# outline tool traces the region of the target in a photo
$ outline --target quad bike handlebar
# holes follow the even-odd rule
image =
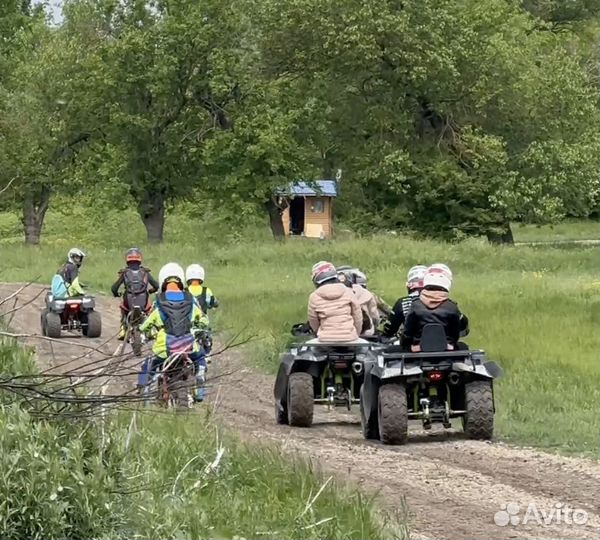
[[[303,322],[305,323],[299,323],[295,324],[291,327],[290,334],[296,337],[305,336],[313,336],[314,333],[308,322]]]

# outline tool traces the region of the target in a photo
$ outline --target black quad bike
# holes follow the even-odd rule
[[[451,418],[461,418],[465,434],[472,439],[492,439],[495,409],[493,386],[493,379],[502,376],[502,369],[494,361],[488,361],[483,350],[448,350],[444,326],[437,324],[429,324],[424,327],[421,340],[421,353],[403,352],[398,346],[391,347],[380,353],[376,362],[365,367],[364,385],[361,389],[361,421],[364,437],[368,439],[379,439],[385,444],[404,444],[407,440],[409,419],[421,419],[424,429],[430,429],[433,423],[440,423],[446,428],[451,428]]]
[[[293,346],[288,353],[283,353],[274,389],[276,423],[308,428],[313,422],[314,404],[325,404],[329,407],[343,406],[350,410],[353,404],[359,404],[359,395],[366,363],[376,363],[375,345],[364,340],[348,343],[321,343],[316,338]]]
[[[46,297],[46,307],[41,314],[41,329],[43,335],[53,338],[61,338],[61,331],[71,331],[80,332],[85,336],[92,338],[100,337],[102,328],[101,317],[100,313],[95,310],[95,301],[93,296],[85,295],[63,299],[55,299],[50,293]]]

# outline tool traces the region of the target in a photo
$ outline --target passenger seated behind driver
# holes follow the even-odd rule
[[[398,299],[394,305],[393,310],[389,317],[387,322],[384,327],[383,335],[390,338],[398,334],[400,328],[404,325],[406,318],[412,307],[413,302],[418,298],[423,287],[423,279],[428,267],[423,265],[417,265],[410,268],[408,272],[406,281],[407,295]]]
[[[342,270],[338,269],[338,277],[339,281],[351,289],[354,293],[355,297],[361,308],[363,320],[360,335],[368,337],[374,335],[376,329],[380,322],[380,315],[377,306],[377,302],[373,294],[366,288],[367,282],[366,275],[356,268],[348,268],[344,267]]]
[[[404,333],[404,342],[409,345],[412,352],[419,352],[421,348],[420,344],[423,328],[428,324],[439,324],[443,326],[445,331],[448,351],[458,348],[461,328],[461,314],[456,303],[449,299],[449,293],[452,283],[452,273],[436,265],[436,267],[429,267],[423,279],[423,288],[419,297],[412,302],[412,308],[406,318]],[[461,344],[460,349],[467,345]]]
[[[312,279],[317,289],[309,296],[308,309],[308,321],[311,328],[317,335],[319,342],[328,343],[351,342],[357,340],[363,324],[362,310],[352,290],[339,282],[335,267],[329,262],[321,261],[314,265],[312,271]]]

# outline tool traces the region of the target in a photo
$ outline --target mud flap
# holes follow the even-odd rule
[[[491,376],[495,379],[501,378],[502,377],[504,372],[503,371],[502,367],[495,362],[493,361],[488,361],[483,364],[486,369]]]
[[[378,392],[380,384],[380,379],[372,374],[370,370],[365,373],[364,378],[361,395],[362,407],[365,417],[369,422],[369,423],[377,421],[377,406]]]
[[[285,402],[287,394],[287,389],[289,377],[294,361],[294,356],[288,353],[282,356],[274,386],[274,396],[276,403],[283,405]]]

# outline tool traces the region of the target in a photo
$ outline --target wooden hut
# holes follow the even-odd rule
[[[309,183],[303,182],[295,182],[289,185],[287,189],[281,190],[280,195],[287,199],[287,205],[282,216],[284,228],[286,235],[296,235],[314,238],[330,238],[333,233],[333,201],[337,194],[337,185],[335,180],[320,180]]]

